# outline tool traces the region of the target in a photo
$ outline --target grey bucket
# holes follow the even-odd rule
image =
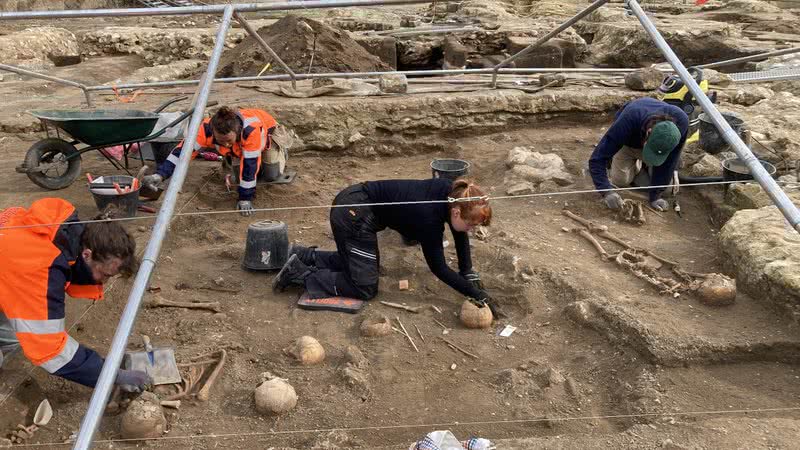
[[[699,147],[710,154],[716,154],[720,153],[728,148],[728,143],[723,139],[722,135],[710,118],[706,113],[701,113],[699,117]],[[737,134],[740,138],[743,136],[745,128],[743,119],[734,113],[726,112],[721,112],[723,117]]]
[[[247,235],[243,265],[246,269],[259,271],[281,269],[288,257],[288,228],[286,224],[279,221],[263,220],[249,225]]]
[[[468,174],[470,163],[467,161],[456,159],[435,159],[430,163],[433,178],[444,178],[452,180],[456,180],[458,178]]]

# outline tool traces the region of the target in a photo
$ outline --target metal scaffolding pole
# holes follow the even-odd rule
[[[330,73],[304,74],[296,74],[296,80],[324,78],[353,78],[376,77],[387,74],[402,74],[410,76],[428,76],[474,74],[494,74],[495,70],[490,68],[482,69],[457,69],[368,72]],[[637,69],[622,68],[618,69],[606,68],[506,68],[498,70],[500,74],[572,73],[628,73]],[[102,85],[87,87],[91,91],[101,91],[117,89],[135,89],[182,86],[199,84],[199,80],[178,80],[176,81],[168,81],[144,83],[122,84],[112,86],[108,85]],[[224,83],[258,81],[280,81],[291,80],[291,75],[267,75],[265,76],[253,76],[215,79],[215,82]]]
[[[708,98],[658,31],[636,0],[626,0],[626,4],[629,6],[653,41],[679,76],[703,109],[709,116],[726,141],[737,155],[747,166],[750,172],[780,210],[794,229],[800,233],[800,211],[792,202],[764,168],[748,147],[739,137]]]
[[[234,14],[237,21],[243,26],[250,36],[252,36],[267,53],[287,72],[291,79],[293,89],[296,90],[296,74],[277,54],[266,42],[242,15],[237,12]]]
[[[0,20],[48,19],[67,18],[110,17],[135,16],[155,16],[209,14],[213,15],[222,13],[227,6],[233,7],[235,12],[278,11],[346,7],[417,4],[426,3],[431,3],[432,0],[330,0],[294,1],[290,1],[271,3],[245,3],[226,5],[221,4],[217,5],[192,6],[188,7],[148,8],[106,9],[80,10],[7,12],[0,13]],[[442,2],[457,1],[455,0],[437,0]]]
[[[597,0],[586,8],[561,25],[532,44],[496,65],[494,68],[494,73],[492,81],[492,87],[496,87],[496,75],[501,68],[514,60],[530,52],[548,41],[552,38],[573,25],[583,18],[609,1],[610,0]]]
[[[698,66],[699,68],[708,69],[732,65],[745,62],[764,59],[775,56],[778,56],[800,52],[800,47],[794,47],[785,49],[748,56],[715,62]]]
[[[86,98],[87,105],[91,107],[90,89],[85,85],[81,83],[56,77],[31,71],[18,67],[4,64],[0,64],[0,70],[4,70],[10,72],[50,81],[64,85],[78,88],[82,90]]]
[[[85,450],[91,447],[93,437],[100,422],[130,335],[148,283],[157,259],[177,202],[177,197],[186,176],[192,152],[183,150],[168,188],[143,257],[140,269],[137,274],[108,353],[75,442],[74,449]],[[199,129],[202,123],[211,87],[225,43],[225,39],[234,11],[232,6],[227,6],[224,11],[222,20],[217,33],[215,45],[207,68],[205,80],[200,87],[183,149],[194,149]]]

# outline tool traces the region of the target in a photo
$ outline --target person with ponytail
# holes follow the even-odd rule
[[[304,286],[313,298],[337,296],[368,300],[377,296],[379,277],[379,254],[377,233],[387,227],[397,231],[405,238],[419,242],[428,266],[433,274],[450,287],[481,305],[488,304],[497,316],[497,309],[484,289],[478,273],[473,270],[468,233],[473,227],[491,225],[492,209],[480,187],[464,177],[454,180],[436,178],[424,180],[389,180],[364,182],[347,187],[335,197],[330,215],[330,222],[337,251],[327,251],[296,245],[290,247],[288,260],[273,281],[273,290],[282,291],[292,284]],[[458,259],[458,273],[446,264],[443,245],[445,223],[450,227]]]

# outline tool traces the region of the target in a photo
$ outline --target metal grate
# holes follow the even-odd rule
[[[770,81],[787,80],[800,79],[800,67],[790,67],[790,68],[766,70],[767,71],[748,72],[732,73],[730,75],[733,80],[737,82],[751,82]]]

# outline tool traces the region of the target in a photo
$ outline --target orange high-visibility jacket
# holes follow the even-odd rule
[[[55,198],[46,198],[34,202],[29,209],[10,208],[0,213],[0,227],[8,227],[60,223],[60,226],[36,226],[28,228],[12,228],[0,229],[0,307],[15,332],[25,356],[34,364],[54,374],[88,386],[94,386],[103,364],[103,359],[95,352],[78,344],[65,330],[65,294],[76,297],[100,300],[103,296],[102,286],[96,283],[81,255],[82,247],[79,241],[85,225],[70,223],[78,220],[75,208],[67,201]]]
[[[276,120],[267,112],[259,109],[239,109],[237,114],[242,122],[242,132],[232,148],[223,147],[215,143],[209,118],[205,119],[199,130],[195,146],[193,150],[192,159],[196,157],[199,150],[203,148],[215,148],[219,154],[225,156],[231,153],[241,159],[238,190],[239,194],[239,200],[251,200],[255,192],[257,175],[261,165],[261,156],[263,151],[269,149],[271,145],[271,136],[277,124]],[[182,141],[156,170],[165,180],[171,176],[178,162],[184,142]]]

